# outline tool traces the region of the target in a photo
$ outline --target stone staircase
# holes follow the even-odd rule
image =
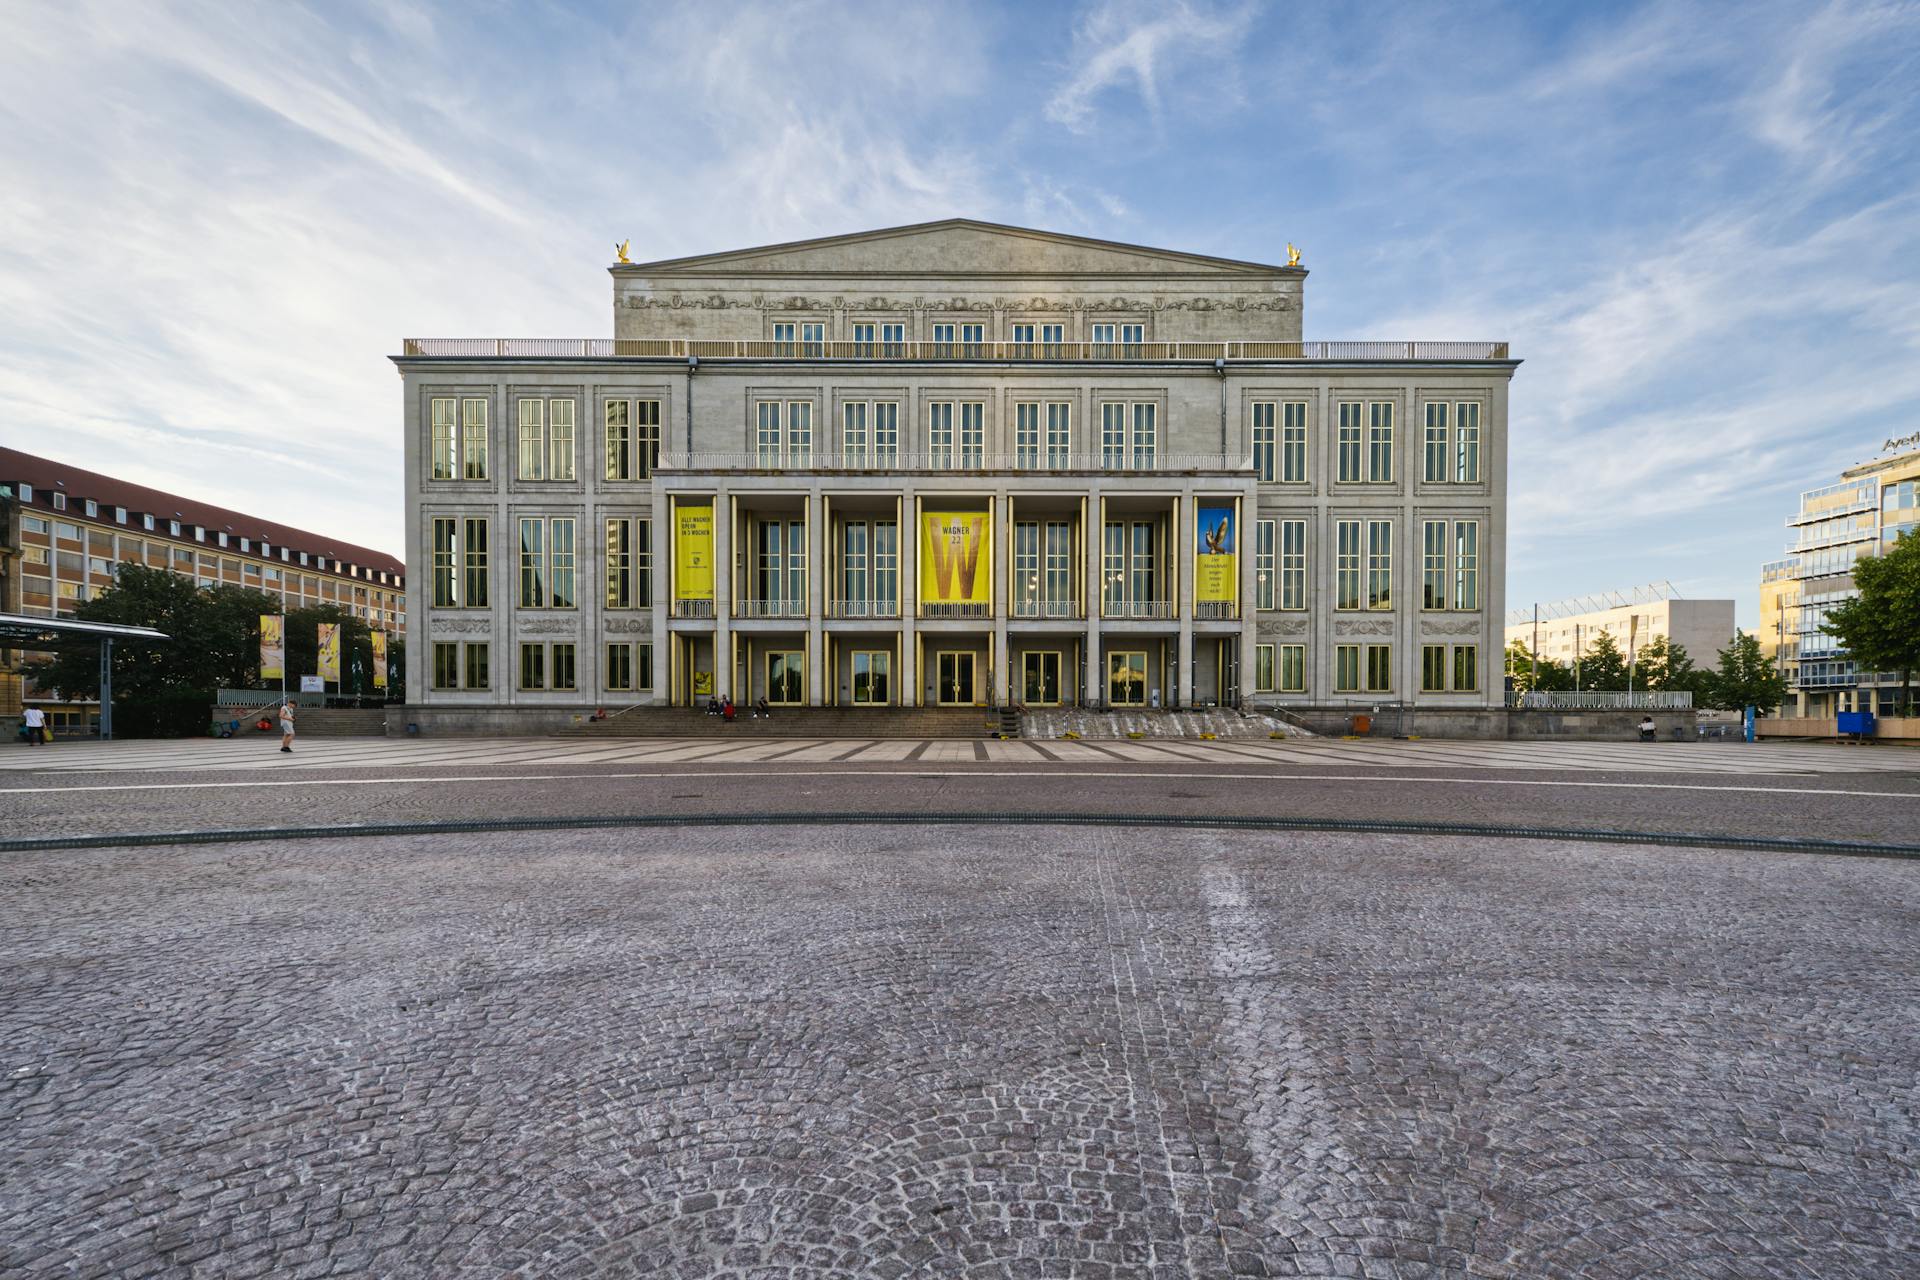
[[[1104,711],[1074,708],[1027,710],[1021,714],[1021,736],[1034,739],[1061,739],[1070,732],[1087,739],[1122,739],[1136,733],[1146,738],[1200,738],[1208,734],[1220,739],[1268,738],[1277,733],[1286,736],[1314,736],[1303,728],[1260,712],[1243,713],[1229,708],[1194,710],[1157,710],[1137,709]]]
[[[296,707],[296,733],[302,737],[380,737],[385,735],[386,709],[321,708]],[[214,708],[213,718],[218,722],[240,721],[239,734],[262,733],[254,727],[262,715],[272,723],[270,729],[264,732],[269,736],[278,737],[279,731],[276,708],[220,706]]]
[[[997,714],[992,709],[855,707],[775,708],[770,718],[753,719],[748,708],[740,708],[732,725],[700,708],[665,708],[641,707],[598,721],[586,719],[556,731],[557,736],[593,738],[706,738],[711,737],[861,739],[991,738],[1001,725]]]

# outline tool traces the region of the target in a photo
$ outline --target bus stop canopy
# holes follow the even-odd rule
[[[70,637],[76,638],[125,639],[167,641],[170,637],[155,629],[146,627],[14,614],[0,614],[0,639],[15,641],[28,641]]]

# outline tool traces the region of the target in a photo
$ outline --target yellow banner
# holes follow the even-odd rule
[[[986,512],[923,513],[920,547],[920,598],[922,603],[961,603],[986,604],[991,602],[991,520]]]
[[[1195,599],[1197,603],[1232,603],[1237,600],[1238,572],[1235,514],[1232,507],[1202,507],[1197,512]]]
[[[373,669],[372,684],[375,689],[385,689],[388,684],[387,647],[387,637],[384,632],[376,630],[370,633]]]
[[[682,601],[712,601],[714,597],[713,509],[710,505],[677,507],[674,534],[674,599]]]
[[[340,681],[340,647],[339,624],[318,624],[319,656],[319,675],[323,680]]]
[[[280,615],[260,615],[260,675],[262,679],[279,679],[284,677],[284,618]]]

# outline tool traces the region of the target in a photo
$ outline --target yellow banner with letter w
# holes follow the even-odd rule
[[[923,513],[920,547],[920,600],[927,604],[956,603],[988,604],[991,600],[991,525],[989,513],[982,512],[959,513]]]
[[[260,675],[262,679],[278,679],[284,677],[284,619],[282,615],[260,615]]]
[[[322,623],[318,625],[318,675],[324,680],[338,683],[340,679],[340,637],[338,624]]]
[[[373,670],[372,683],[375,689],[385,689],[388,684],[388,663],[387,636],[383,631],[370,631]]]

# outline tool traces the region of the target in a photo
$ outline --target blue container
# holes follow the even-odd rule
[[[1875,718],[1873,713],[1868,711],[1837,712],[1837,732],[1841,735],[1851,735],[1863,737],[1871,736],[1874,730]]]

